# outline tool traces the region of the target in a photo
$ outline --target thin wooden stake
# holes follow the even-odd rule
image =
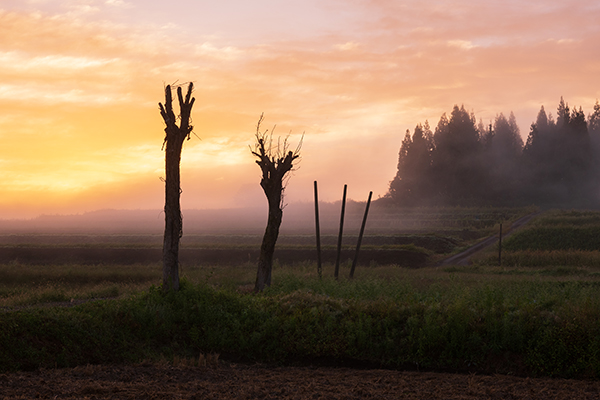
[[[349,278],[353,280],[353,277],[356,265],[357,265],[358,257],[363,236],[367,219],[369,209],[372,196],[372,190],[369,194],[361,227],[357,243],[356,251],[354,259],[352,265]]]
[[[499,238],[499,253],[498,257],[499,261],[499,266],[502,266],[502,223],[500,223]]]
[[[314,184],[314,192],[315,214],[315,220],[316,236],[317,258],[317,262],[318,276],[321,281],[322,277],[322,268],[321,251],[320,228],[319,219],[318,196],[317,182],[315,179]]]
[[[347,190],[347,186],[345,183],[344,187],[342,203],[339,232],[338,239],[337,251],[335,269],[334,276],[337,281],[339,274],[339,269],[341,253],[342,239],[343,233],[343,229],[345,210],[346,198]]]

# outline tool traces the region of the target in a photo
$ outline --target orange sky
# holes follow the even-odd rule
[[[427,118],[434,127],[442,113],[451,111],[453,104],[463,104],[486,123],[498,113],[514,111],[524,138],[541,105],[553,113],[560,97],[589,113],[600,94],[600,6],[597,1],[498,1],[286,0],[258,0],[188,1],[152,2],[138,0],[5,0],[0,5],[0,166],[4,172],[0,185],[0,218],[32,217],[44,213],[77,213],[105,208],[162,208],[164,199],[162,142],[164,134],[157,103],[163,100],[163,86],[170,83],[195,82],[194,133],[182,154],[182,207],[187,208],[235,207],[266,203],[259,186],[260,172],[249,151],[259,115],[265,112],[265,129],[277,124],[275,134],[290,135],[293,144],[305,133],[301,164],[288,185],[287,202],[311,201],[313,180],[319,180],[322,201],[339,200],[345,182],[351,199],[364,200],[372,189],[375,198],[384,194],[396,171],[397,155],[404,132]]]

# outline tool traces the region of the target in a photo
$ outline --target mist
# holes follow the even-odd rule
[[[123,210],[107,209],[79,214],[67,215],[43,215],[29,219],[10,219],[0,220],[0,235],[4,235],[3,241],[17,240],[16,236],[47,236],[46,240],[55,240],[49,238],[70,235],[87,235],[156,236],[156,243],[162,243],[162,236],[164,229],[164,212],[158,209],[138,210]],[[183,244],[187,235],[240,235],[259,236],[264,233],[267,219],[267,204],[260,207],[235,208],[202,210],[193,209],[183,210]],[[366,235],[394,232],[408,232],[428,229],[425,225],[416,226],[410,217],[405,213],[389,207],[386,202],[380,199],[372,202],[366,226]],[[312,202],[288,203],[284,208],[280,232],[282,236],[291,235],[315,236],[315,208]],[[341,210],[341,202],[319,202],[320,231],[323,236],[338,235]],[[364,214],[366,202],[359,202],[349,199],[346,204],[344,223],[344,235],[350,237],[357,236]],[[6,238],[14,235],[13,239]]]
[[[531,125],[527,140],[523,140],[513,112],[507,117],[501,112],[488,125],[481,120],[477,123],[475,115],[467,111],[464,106],[455,106],[449,115],[443,114],[434,130],[427,121],[417,125],[412,136],[408,130],[400,147],[397,173],[392,181],[386,198],[390,203],[401,206],[432,205],[471,206],[518,206],[535,205],[547,207],[573,207],[596,208],[600,203],[600,106],[597,100],[592,112],[586,117],[582,107],[570,107],[561,96],[555,119],[552,113],[547,113],[542,105],[535,121]]]

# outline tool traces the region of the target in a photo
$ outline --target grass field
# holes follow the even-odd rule
[[[597,317],[600,312],[600,269],[578,268],[568,272],[562,267],[514,269],[479,266],[413,269],[383,266],[358,269],[354,280],[334,281],[332,265],[326,267],[324,280],[317,279],[315,264],[275,267],[272,287],[259,296],[251,293],[255,271],[251,266],[240,268],[201,267],[183,272],[186,278],[183,290],[175,296],[165,296],[157,289],[159,268],[107,266],[79,274],[64,268],[62,274],[45,273],[38,267],[20,268],[30,280],[20,278],[2,288],[2,306],[20,309],[0,314],[0,340],[4,353],[0,360],[0,369],[5,370],[111,362],[134,362],[142,359],[189,358],[200,352],[218,352],[231,359],[280,363],[315,362],[366,363],[370,365],[398,368],[416,368],[577,377],[597,377],[600,372],[600,325]],[[71,308],[20,307],[51,302],[69,302],[93,298],[114,298],[84,304]],[[8,266],[2,266],[3,277],[15,276]],[[340,275],[347,276],[348,268],[344,265]]]
[[[553,210],[540,215],[530,222],[527,227],[513,234],[503,242],[502,265],[509,267],[535,267],[542,268],[550,266],[564,267],[565,271],[571,271],[575,268],[596,267],[600,266],[600,212],[592,211],[579,211],[575,210],[565,211]],[[478,265],[498,265],[498,246],[474,258],[474,262]]]
[[[0,349],[0,371],[97,363],[137,362],[143,359],[195,359],[199,353],[219,352],[226,359],[281,363],[348,363],[398,368],[413,368],[573,377],[600,377],[600,266],[574,258],[575,251],[593,257],[594,250],[569,249],[557,250],[506,250],[506,257],[512,256],[521,261],[499,267],[493,263],[493,252],[481,255],[477,263],[467,266],[411,268],[376,264],[360,265],[353,281],[348,280],[349,262],[343,262],[339,282],[333,279],[333,264],[324,265],[323,279],[318,278],[315,262],[277,263],[273,272],[273,286],[261,294],[252,294],[256,266],[252,263],[233,265],[199,264],[183,266],[183,288],[178,294],[164,295],[158,286],[162,270],[159,264],[39,265],[15,262],[0,264]],[[569,232],[575,227],[587,228],[594,225],[595,213],[565,214],[555,212],[541,215],[527,230],[559,225]],[[565,262],[523,265],[525,252],[542,252],[563,254]],[[45,307],[50,302],[74,304],[91,299],[103,299],[70,307]]]

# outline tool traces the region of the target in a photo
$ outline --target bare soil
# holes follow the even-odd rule
[[[472,375],[426,372],[413,372],[371,369],[367,370],[342,368],[304,367],[273,367],[261,365],[247,365],[219,362],[219,366],[207,367],[149,363],[132,366],[86,366],[69,369],[55,369],[5,374],[0,374],[0,399],[182,399],[600,399],[600,382],[542,378],[526,378],[498,375]]]

